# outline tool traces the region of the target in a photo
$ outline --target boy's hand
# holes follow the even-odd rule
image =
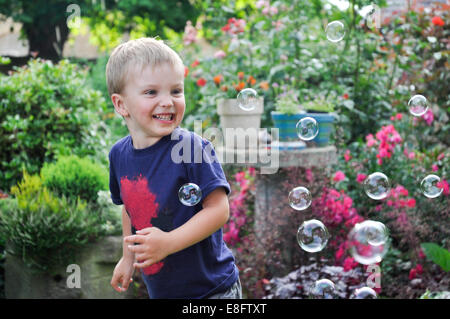
[[[127,290],[129,285],[133,280],[132,278],[134,270],[133,261],[127,259],[121,258],[114,270],[112,279],[110,283],[115,290],[119,292],[123,292]]]
[[[170,254],[170,237],[169,233],[163,231],[156,227],[150,227],[137,231],[135,235],[128,236],[124,238],[125,242],[129,244],[128,249],[135,254],[136,263],[134,263],[134,267],[139,268],[145,268],[163,259]],[[133,245],[133,243],[137,243],[139,245]]]

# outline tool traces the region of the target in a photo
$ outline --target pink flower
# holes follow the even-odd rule
[[[398,120],[401,120],[403,115],[401,113],[397,113],[399,114],[396,114],[395,118]]]
[[[337,260],[341,259],[345,252],[343,245],[341,245],[335,255],[335,256]]]
[[[345,174],[341,171],[337,171],[334,176],[333,179],[333,181],[338,182],[344,180],[346,178]]]
[[[226,55],[226,53],[222,50],[220,50],[216,52],[215,51],[214,58],[221,59],[225,57]]]
[[[347,149],[345,152],[344,157],[345,161],[348,162],[352,157],[350,154],[350,150]]]
[[[445,155],[446,154],[442,153],[438,155],[437,159],[438,161],[442,160],[445,156]]]
[[[346,272],[355,268],[358,264],[352,257],[348,257],[344,260],[343,267],[345,272]]]
[[[444,189],[443,190],[443,194],[445,195],[449,195],[450,191],[449,190],[449,186],[448,182],[444,179],[443,180],[436,183],[436,187]]]
[[[370,147],[376,144],[377,142],[373,137],[373,136],[374,135],[370,134],[366,136],[367,146]]]
[[[433,113],[431,109],[428,109],[426,113],[422,115],[423,120],[424,119],[428,126],[430,126],[432,123],[434,119],[434,117]]]
[[[358,172],[357,177],[356,179],[358,183],[361,183],[365,181],[367,177],[367,175],[359,173]]]
[[[185,45],[189,45],[197,41],[197,30],[193,25],[192,27],[192,22],[188,20],[186,23],[186,24],[183,37],[183,42]]]
[[[433,164],[432,167],[432,171],[435,172],[439,170],[438,166],[435,164]]]
[[[426,258],[426,256],[423,251],[424,250],[420,249],[418,255],[419,258],[422,259]]]

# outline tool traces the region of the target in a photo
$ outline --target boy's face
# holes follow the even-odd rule
[[[146,144],[150,145],[157,141],[162,137],[171,134],[174,129],[180,124],[183,118],[185,110],[184,83],[184,73],[167,63],[152,68],[149,66],[145,67],[141,72],[130,73],[121,97],[122,106],[120,108],[119,114],[125,117],[129,129],[134,141],[135,138]]]

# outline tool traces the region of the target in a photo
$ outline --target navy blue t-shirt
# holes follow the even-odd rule
[[[110,167],[110,188],[112,201],[118,205],[124,204],[131,221],[133,234],[138,230],[148,227],[157,227],[167,232],[179,227],[185,223],[202,208],[203,201],[215,188],[222,187],[228,196],[230,192],[230,186],[226,179],[222,168],[215,154],[211,143],[193,132],[177,127],[172,134],[162,137],[158,142],[144,149],[134,149],[131,136],[127,136],[116,142],[109,153]],[[209,237],[183,250],[168,256],[161,261],[143,269],[142,274],[148,290],[150,298],[202,298],[227,290],[238,279],[238,272],[233,255],[223,240],[221,228]],[[178,198],[179,187],[187,183],[194,183],[200,187],[202,194],[200,202],[194,206],[183,205]]]

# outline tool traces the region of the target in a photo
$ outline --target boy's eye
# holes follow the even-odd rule
[[[145,92],[145,94],[152,95],[156,94],[156,91],[154,90],[149,90]]]
[[[182,92],[182,90],[180,89],[175,89],[177,90],[173,90],[172,93],[173,94],[181,94]]]

